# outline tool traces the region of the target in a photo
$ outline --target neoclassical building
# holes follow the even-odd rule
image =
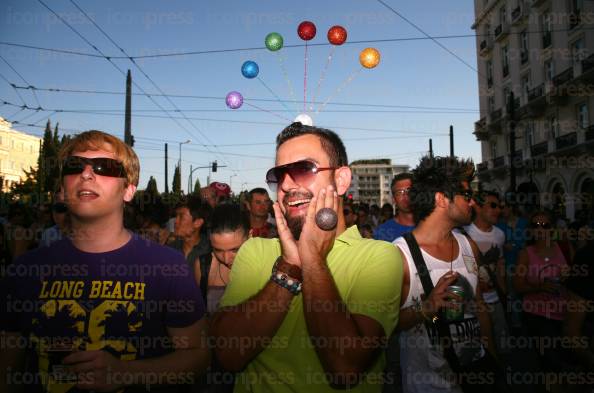
[[[594,2],[578,0],[475,0],[475,21],[472,27],[477,33],[476,42],[480,108],[480,118],[475,124],[475,135],[481,143],[482,162],[478,164],[478,175],[482,183],[503,193],[510,191],[513,164],[515,170],[518,202],[529,207],[540,206],[554,209],[561,216],[574,219],[578,211],[594,212],[594,128],[591,114],[594,109]]]

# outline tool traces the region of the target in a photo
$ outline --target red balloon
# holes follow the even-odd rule
[[[327,36],[329,42],[334,45],[341,45],[346,41],[347,37],[347,33],[346,29],[341,26],[336,25],[336,26],[331,27],[328,31]]]
[[[308,41],[314,38],[316,34],[316,28],[315,24],[309,21],[303,21],[303,22],[299,24],[298,29],[297,31],[300,38],[306,41]]]

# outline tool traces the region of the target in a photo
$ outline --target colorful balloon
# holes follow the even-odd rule
[[[259,71],[259,67],[256,62],[250,60],[244,62],[241,68],[242,75],[246,78],[250,79],[254,78],[258,75]]]
[[[346,41],[347,37],[347,32],[345,28],[341,26],[337,25],[332,27],[328,30],[327,37],[329,42],[334,45],[341,45]]]
[[[226,99],[226,105],[231,109],[237,109],[241,107],[243,103],[243,97],[240,92],[234,91],[232,91],[227,94]]]
[[[303,114],[299,114],[294,120],[294,122],[299,122],[303,125],[309,126],[313,126],[313,121],[311,117],[309,115],[305,114],[301,113]]]
[[[265,39],[265,46],[271,51],[276,51],[280,50],[283,46],[284,40],[283,42],[283,38],[279,33],[273,32],[267,35]]]
[[[309,21],[304,21],[299,24],[298,29],[297,31],[300,38],[306,41],[308,41],[314,38],[316,34],[316,28],[315,24]]]
[[[380,53],[377,49],[373,48],[367,48],[362,50],[359,57],[359,60],[362,66],[369,69],[376,67],[380,61]]]

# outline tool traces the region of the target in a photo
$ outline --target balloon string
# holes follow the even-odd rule
[[[313,104],[314,104],[320,89],[322,83],[325,79],[325,75],[333,56],[336,46],[333,45],[328,56],[325,66],[323,69],[317,84],[312,100],[310,103],[310,112],[314,111],[313,110]]]
[[[334,96],[342,91],[363,69],[363,67],[362,67],[352,73],[349,77],[344,80],[342,84],[338,87],[332,95],[327,98],[321,106],[316,112],[317,115],[328,103]]]
[[[306,40],[305,44],[304,63],[304,74],[303,95],[303,113],[307,112],[306,111],[306,101],[307,81],[307,71],[308,51],[308,45]]]
[[[291,100],[295,104],[296,100],[293,87],[291,82],[288,76],[287,70],[286,70],[284,62],[284,55],[280,55],[282,54],[280,52],[276,52],[279,60],[280,66],[284,76],[285,80],[287,83]]]
[[[290,122],[290,119],[287,118],[271,111],[249,103],[244,100],[244,103],[249,106],[261,111],[266,112],[272,115],[280,118],[288,122]]]
[[[261,83],[277,100],[281,105],[283,105],[286,110],[291,114],[291,111],[286,105],[263,80],[259,77],[256,78],[261,82]]]

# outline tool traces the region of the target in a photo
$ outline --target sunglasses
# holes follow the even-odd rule
[[[394,195],[401,196],[409,194],[410,190],[410,188],[405,188],[407,189],[398,189],[394,190]]]
[[[52,206],[52,211],[56,213],[66,213],[68,210],[67,204],[59,202],[58,203],[54,203]]]
[[[470,190],[463,190],[455,193],[457,194],[455,195],[459,195],[463,197],[466,202],[470,202],[470,201],[473,197],[473,192]]]
[[[350,215],[351,214],[351,210],[347,209],[345,209],[344,208],[343,213],[345,216],[347,215]]]
[[[97,175],[111,177],[124,178],[126,177],[126,173],[122,163],[114,159],[104,157],[92,158],[88,158],[77,156],[70,156],[63,161],[62,172],[62,176],[81,174],[87,165],[91,165],[93,172]]]
[[[318,167],[314,162],[303,160],[271,168],[266,174],[266,182],[271,190],[275,192],[279,183],[281,183],[286,175],[290,176],[294,182],[303,187],[309,186],[313,181],[316,174],[321,171],[337,169],[337,167]]]
[[[543,229],[551,229],[552,227],[553,226],[549,223],[547,222],[543,222],[535,221],[537,222],[532,222],[531,225],[533,228],[537,228],[539,227]]]
[[[504,206],[499,204],[495,202],[492,202],[488,204],[489,207],[493,209],[500,208],[498,209],[503,209],[504,207]]]

